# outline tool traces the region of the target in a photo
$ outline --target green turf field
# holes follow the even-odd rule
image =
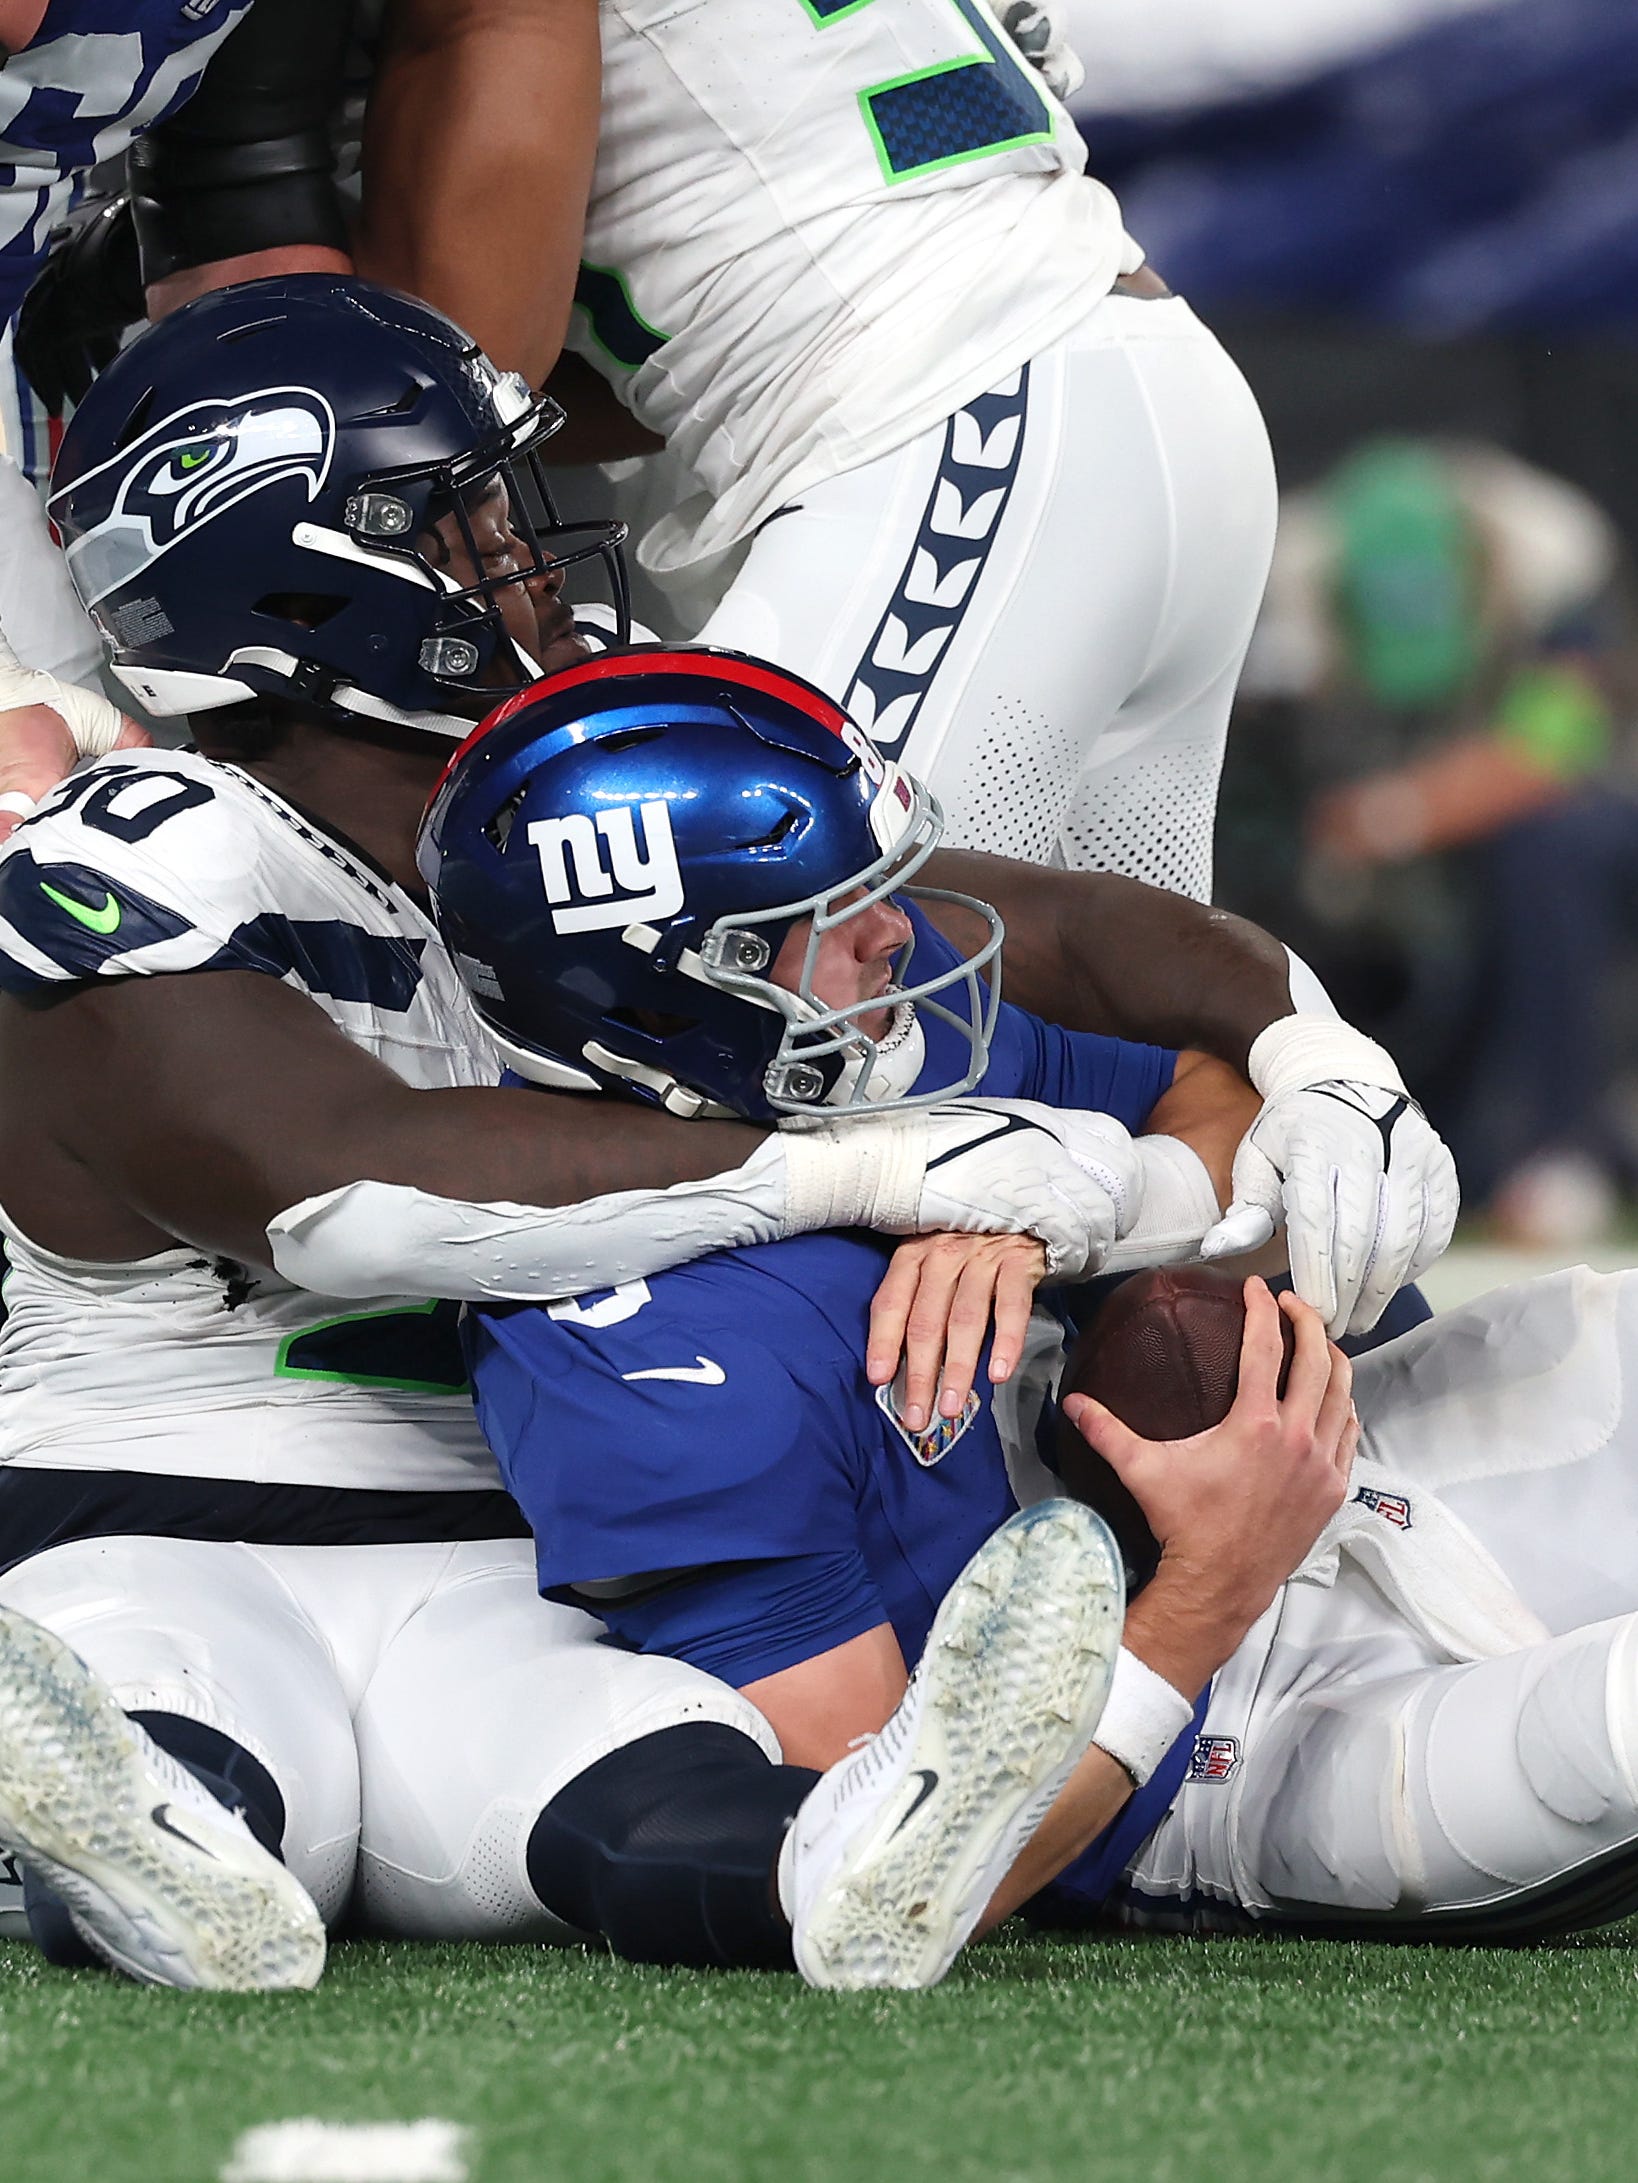
[[[1536,1953],[1419,1951],[1289,1943],[1118,1941],[1087,1945],[1008,1937],[977,1952],[934,1994],[827,1997],[776,1976],[657,1974],[534,1950],[339,1948],[315,1996],[190,1998],[42,1968],[25,1948],[0,1948],[0,2178],[5,2183],[212,2183],[246,2126],[300,2115],[347,2123],[441,2117],[465,2126],[472,2183],[717,2183],[932,2178],[988,2183],[1111,2177],[1157,2183],[1488,2183],[1629,2183],[1638,2167],[1638,1938],[1625,1930]]]

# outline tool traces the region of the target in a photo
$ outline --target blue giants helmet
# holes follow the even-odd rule
[[[931,794],[882,757],[841,709],[797,677],[725,651],[651,647],[592,660],[550,677],[505,704],[457,752],[429,803],[418,851],[441,931],[484,1019],[517,1072],[555,1087],[619,1090],[683,1115],[830,1115],[891,1100],[918,1105],[969,1090],[982,1076],[999,1001],[1000,918],[987,906],[946,894],[985,919],[989,936],[978,952],[917,979],[913,938],[897,953],[887,994],[832,1007],[813,988],[821,939],[904,888],[937,846],[943,823]],[[962,1034],[960,1079],[909,1097],[924,1061],[918,1010],[935,1014]],[[800,970],[789,989],[770,976],[787,934],[811,918]]]
[[[536,455],[563,415],[514,374],[499,374],[469,337],[431,307],[356,279],[314,274],[240,284],[191,302],[136,339],[94,383],[70,422],[54,468],[50,508],[76,589],[111,649],[113,670],[153,714],[196,712],[272,694],[342,721],[372,720],[462,737],[503,690],[533,681],[540,669],[506,635],[501,592],[594,555],[604,561],[618,616],[624,616],[623,525],[558,523]],[[518,550],[491,574],[481,563],[469,509],[498,480],[506,488]],[[444,565],[450,521],[457,525],[472,565],[462,581]]]

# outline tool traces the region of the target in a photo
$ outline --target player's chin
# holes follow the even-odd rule
[[[538,656],[542,674],[549,675],[573,665],[589,657],[591,648],[586,641],[571,625],[563,633],[544,642]]]

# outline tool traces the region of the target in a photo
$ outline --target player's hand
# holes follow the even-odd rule
[[[1200,1246],[1207,1261],[1260,1248],[1285,1221],[1291,1271],[1298,1295],[1318,1310],[1332,1337],[1368,1332],[1398,1289],[1417,1278],[1448,1247],[1461,1201],[1452,1155],[1406,1091],[1389,1053],[1334,1016],[1297,1013],[1268,1026],[1253,1045],[1248,1068],[1265,1102],[1235,1155],[1232,1170],[1233,1202]]]
[[[1052,94],[1064,102],[1072,98],[1085,82],[1085,67],[1068,39],[1067,29],[1049,0],[1002,0],[997,10],[1002,26],[1025,59],[1041,74]]]
[[[5,841],[31,809],[72,771],[82,756],[151,744],[151,736],[98,693],[59,682],[56,677],[22,667],[0,638],[0,843]]]
[[[1113,1117],[1018,1100],[966,1099],[926,1111],[927,1149],[915,1220],[882,1224],[919,1232],[949,1230],[969,1234],[1028,1233],[1046,1245],[1046,1276],[1074,1280],[1097,1271],[1112,1245],[1132,1227],[1142,1208],[1144,1169],[1131,1135]]]
[[[970,1395],[984,1343],[994,1323],[988,1374],[993,1384],[1009,1380],[1022,1354],[1037,1287],[1046,1275],[1046,1253],[1037,1239],[1025,1236],[977,1237],[950,1234],[916,1238],[899,1246],[872,1303],[865,1373],[872,1386],[889,1385],[904,1368],[903,1422],[914,1433],[926,1429],[936,1405],[939,1417],[957,1418]]]
[[[1093,1397],[1066,1395],[1063,1412],[1086,1441],[1106,1458],[1138,1503],[1162,1550],[1161,1568],[1180,1580],[1173,1593],[1213,1622],[1232,1650],[1309,1553],[1329,1520],[1343,1504],[1359,1434],[1351,1400],[1352,1364],[1326,1337],[1317,1313],[1290,1295],[1276,1301],[1264,1282],[1253,1278],[1244,1285],[1247,1309],[1236,1400],[1222,1423],[1180,1442],[1142,1440]],[[1281,1311],[1295,1327],[1295,1346],[1284,1399],[1277,1392],[1282,1360]]]
[[[1320,1312],[1332,1336],[1368,1332],[1395,1293],[1438,1259],[1449,1244],[1461,1200],[1454,1162],[1442,1140],[1407,1094],[1357,1081],[1339,1080],[1287,1092],[1265,1105],[1234,1156],[1232,1205],[1201,1246],[1206,1260],[1258,1247],[1284,1218],[1292,1277],[1299,1296]]]

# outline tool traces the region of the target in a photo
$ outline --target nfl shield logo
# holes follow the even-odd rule
[[[1396,1528],[1407,1531],[1412,1527],[1411,1504],[1406,1496],[1382,1491],[1369,1486],[1360,1486],[1354,1500]]]
[[[877,1405],[905,1443],[919,1465],[929,1469],[937,1465],[969,1428],[981,1410],[981,1401],[976,1391],[969,1392],[965,1404],[956,1417],[948,1419],[935,1416],[929,1426],[919,1433],[910,1431],[899,1412],[897,1386],[878,1387],[874,1393]]]
[[[1240,1748],[1237,1738],[1217,1737],[1202,1734],[1197,1737],[1186,1780],[1190,1783],[1200,1784],[1228,1782],[1237,1771],[1240,1761]]]

